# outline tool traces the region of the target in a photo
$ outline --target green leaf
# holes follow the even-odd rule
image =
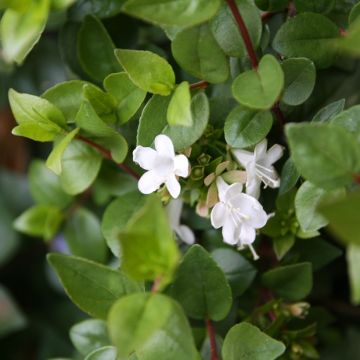
[[[106,125],[99,117],[96,113],[94,109],[88,101],[84,101],[75,119],[76,124],[83,130],[85,130],[87,137],[93,140],[107,149],[111,151],[111,155],[114,160],[118,163],[123,162],[127,154],[128,148],[127,143],[124,137],[118,132],[112,128]]]
[[[359,18],[360,14],[360,4],[359,2],[355,4],[351,10],[350,14],[349,15],[349,24],[351,24],[357,20]]]
[[[360,225],[358,217],[358,214],[360,210],[360,192],[356,191],[348,194],[348,196],[332,203],[328,203],[319,209],[322,214],[329,220],[329,226],[332,232],[341,240],[345,243],[360,245]]]
[[[178,64],[190,74],[200,79],[205,80],[211,83],[220,83],[225,81],[229,76],[229,61],[221,48],[220,48],[213,35],[208,24],[190,28],[179,32],[175,37],[171,45],[172,53]]]
[[[69,16],[72,20],[77,21],[81,21],[86,15],[91,14],[100,18],[110,18],[118,14],[122,9],[122,7],[127,0],[78,0],[70,9]]]
[[[67,220],[64,232],[65,238],[72,254],[81,257],[91,260],[103,263],[107,260],[107,247],[101,232],[99,219],[91,212],[84,208],[78,208],[71,216],[69,220]]]
[[[334,45],[334,39],[339,38],[339,31],[336,25],[323,15],[312,13],[303,13],[285,22],[278,31],[273,42],[273,46],[274,50],[287,57],[305,57],[313,61],[318,69],[326,68],[332,65],[336,55],[336,49]]]
[[[108,334],[107,328],[107,324],[103,320],[93,319],[88,319],[76,324],[71,327],[69,335],[72,342],[76,349],[80,354],[84,356],[97,349],[105,346],[110,345],[110,340]]]
[[[16,219],[14,223],[14,227],[16,230],[29,236],[42,237],[46,240],[51,240],[57,233],[62,221],[64,217],[60,209],[54,206],[44,205],[37,205],[32,207],[27,210]]]
[[[286,266],[278,267],[274,269],[270,270],[263,274],[262,281],[264,285],[274,291],[277,296],[293,301],[300,300],[308,296],[312,288],[312,270],[311,263],[307,262]]]
[[[11,9],[7,9],[1,19],[0,26],[0,32],[2,47],[2,55],[7,62],[15,62],[20,65],[34,46],[39,40],[47,21],[49,9],[49,0],[39,0],[37,1],[32,1],[30,6],[25,12],[19,12]]]
[[[338,126],[325,123],[307,123],[303,124],[290,124],[286,126],[286,133],[288,140],[292,158],[296,167],[302,176],[317,186],[328,190],[348,185],[353,181],[353,174],[360,170],[360,156],[358,144],[352,135],[345,130]]]
[[[220,0],[214,0],[210,1],[206,0],[179,0],[175,1],[171,0],[128,0],[123,8],[124,12],[130,15],[158,25],[189,27],[206,21],[215,15],[219,8],[220,4]]]
[[[301,104],[305,102],[310,96],[313,90],[315,85],[316,75],[316,70],[313,62],[306,58],[291,58],[286,60],[282,63],[282,67],[284,72],[285,79],[284,92],[282,96],[282,100],[286,105],[296,106]]]
[[[84,360],[117,360],[117,352],[115,347],[111,346],[106,346],[93,351],[94,352],[89,353]],[[135,356],[133,360],[137,360]]]
[[[26,319],[8,292],[5,287],[0,284],[0,300],[2,307],[2,309],[7,310],[0,313],[0,338],[5,337],[13,332],[21,330],[25,327],[27,323]]]
[[[51,170],[57,175],[60,175],[62,171],[62,158],[63,154],[68,146],[78,133],[80,129],[76,128],[70,132],[59,140],[57,140],[59,141],[53,145],[55,145],[53,149],[49,155],[46,162],[46,166]]]
[[[84,21],[78,34],[78,57],[81,65],[87,74],[99,82],[102,82],[105,77],[110,74],[120,71],[122,70],[114,54],[115,47],[110,37],[102,23],[95,16],[87,16]]]
[[[118,356],[119,360],[126,359],[134,350],[139,360],[161,359],[184,360],[197,360],[198,357],[191,331],[188,321],[180,306],[174,301],[165,295],[159,294],[135,294],[124,297],[115,303],[110,312],[108,320],[108,324],[110,336],[118,351]]]
[[[170,280],[177,264],[179,256],[177,247],[167,215],[160,200],[157,195],[150,195],[147,198],[144,206],[137,212],[136,212],[120,235],[121,246],[123,253],[123,269],[133,278],[137,280],[154,280],[161,277],[163,285]]]
[[[215,38],[219,45],[228,56],[242,58],[247,56],[247,50],[237,24],[228,5],[224,3],[221,7],[219,13],[211,20],[211,28]],[[246,0],[236,0],[236,3],[244,21],[255,49],[259,46],[262,33],[262,23],[259,10],[255,6],[252,1]]]
[[[61,187],[59,179],[54,173],[48,170],[43,161],[39,160],[33,160],[30,165],[29,170],[29,185],[31,194],[33,198],[37,203],[47,205],[53,205],[61,209],[65,208],[72,202],[73,198],[64,192]]]
[[[300,12],[306,12],[325,13],[329,13],[333,8],[335,4],[335,0],[294,0],[295,6],[297,11]]]
[[[360,141],[360,105],[356,105],[346,110],[341,112],[330,120],[332,124],[338,125],[344,128],[355,135],[358,141]]]
[[[229,312],[231,307],[232,301],[231,289],[223,272],[205,249],[199,245],[193,245],[186,253],[175,275],[174,281],[169,290],[170,295],[176,299],[183,307],[188,316],[195,319],[204,319],[209,318],[216,321],[222,320]]]
[[[256,5],[262,10],[265,11],[271,11],[271,12],[283,10],[288,6],[288,0],[255,0]]]
[[[339,100],[331,103],[326,106],[318,111],[315,115],[312,120],[314,122],[324,122],[332,120],[335,117],[343,111],[345,104],[345,99],[341,99]]]
[[[300,225],[303,231],[307,232],[316,231],[328,224],[327,220],[317,209],[320,204],[324,203],[324,201],[329,202],[344,195],[345,193],[343,189],[337,189],[330,192],[318,187],[307,181],[302,184],[297,193],[295,199],[295,205],[296,215]]]
[[[258,329],[257,327],[245,322],[243,322],[232,327],[225,338],[222,350],[222,355],[224,360],[274,360],[284,353],[286,348],[283,343],[272,338]]]
[[[236,106],[230,113],[226,119],[225,122],[224,130],[226,142],[231,146],[235,148],[246,148],[255,145],[265,138],[272,126],[273,120],[272,115],[270,111],[257,111],[246,108],[242,106]]]
[[[144,205],[144,197],[137,189],[135,192],[131,192],[120,196],[107,207],[104,213],[101,226],[102,232],[110,249],[116,257],[120,257],[121,253],[120,240],[120,235],[133,215]]]
[[[241,296],[250,286],[255,278],[257,271],[251,263],[238,252],[234,250],[225,248],[220,248],[213,251],[211,255],[214,260],[223,271],[227,279],[232,290],[233,297]]]
[[[104,87],[116,100],[116,112],[119,124],[122,124],[126,122],[134,115],[141,105],[145,98],[146,92],[140,89],[130,80],[128,75],[124,72],[111,74],[105,78],[104,83]]]
[[[193,122],[191,110],[191,96],[188,82],[184,81],[178,86],[176,88],[170,101],[167,111],[167,121],[169,125],[178,126],[185,126],[189,127],[192,126]]]
[[[73,4],[77,0],[51,0],[51,7],[56,10],[63,10],[67,8]]]
[[[46,100],[39,97],[27,94],[21,94],[10,88],[9,97],[10,105],[15,118],[19,126],[15,127],[12,132],[15,135],[24,136],[37,141],[50,141],[54,140],[56,136],[60,134],[65,130],[61,129],[67,125],[64,117],[60,110]]]
[[[347,249],[347,260],[349,277],[351,293],[351,300],[354,305],[358,305],[360,302],[360,281],[359,277],[360,271],[359,264],[360,266],[360,246],[357,244],[350,244]]]
[[[199,139],[205,130],[209,119],[209,105],[207,97],[204,93],[199,93],[192,97],[191,106],[192,116],[194,123],[192,127],[174,126],[167,125],[167,109],[170,99],[169,97],[164,97],[156,96],[152,97],[145,107],[141,116],[137,136],[137,145],[149,146],[153,143],[154,139],[159,133],[163,133],[171,138],[173,142],[175,150],[178,151],[189,147]]]
[[[141,286],[131,280],[120,270],[114,270],[105,266],[82,258],[52,253],[47,256],[48,261],[57,274],[66,292],[72,301],[82,310],[95,318],[106,319],[110,308],[117,300],[125,295],[136,292],[142,292]]]
[[[102,162],[102,156],[90,146],[79,141],[73,141],[67,147],[62,158],[62,172],[60,176],[61,185],[68,194],[75,195],[80,193],[87,189],[93,182],[97,176]]]
[[[273,246],[276,256],[277,259],[280,260],[287,254],[294,245],[295,243],[295,235],[289,232],[287,234],[273,238]]]
[[[279,97],[284,85],[284,74],[280,65],[274,56],[267,54],[260,61],[258,69],[244,72],[237,76],[232,85],[232,93],[236,100],[241,104],[248,107],[256,109],[270,109]]]
[[[140,50],[130,50],[118,49],[114,52],[117,58],[135,85],[144,91],[165,96],[169,95],[174,88],[175,84],[175,75],[171,66],[166,60],[153,52]]]
[[[295,187],[296,184],[299,179],[300,175],[297,170],[294,163],[290,157],[285,163],[282,169],[281,176],[280,175],[281,180],[279,192],[279,195],[282,195],[286,193]]]

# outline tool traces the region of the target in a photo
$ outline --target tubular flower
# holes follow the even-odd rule
[[[246,189],[246,193],[258,199],[260,195],[260,188],[261,182],[272,188],[276,188],[280,186],[280,179],[273,165],[278,160],[283,156],[283,147],[277,144],[273,145],[267,152],[267,139],[265,139],[258,144],[257,144],[253,152],[240,149],[233,149],[233,154],[237,160],[246,170],[247,174]]]
[[[255,260],[259,258],[252,245],[256,237],[256,229],[262,228],[266,224],[268,217],[260,203],[252,196],[242,193],[243,186],[239,182],[228,186],[221,177],[217,177],[217,182],[218,192],[220,201],[213,207],[211,214],[211,222],[213,227],[217,229],[222,227],[222,233],[224,242],[233,245],[237,245],[240,250],[247,246],[249,247]]]
[[[184,155],[176,155],[174,149],[173,143],[169,137],[165,135],[157,135],[154,141],[155,145],[155,150],[149,147],[137,146],[133,152],[133,160],[141,167],[147,171],[140,177],[138,184],[139,191],[145,194],[151,193],[159,189],[162,184],[164,183],[173,199],[179,196],[181,189],[180,184],[177,177],[187,177],[189,174],[189,163],[187,157]]]

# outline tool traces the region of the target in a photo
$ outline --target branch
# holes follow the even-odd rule
[[[76,138],[77,139],[87,144],[95,149],[105,158],[114,162],[115,162],[116,166],[118,167],[131,176],[137,180],[141,177],[135,172],[135,171],[125,164],[121,164],[114,161],[112,157],[111,152],[106,149],[100,145],[80,135],[77,135]]]
[[[215,332],[212,321],[209,319],[207,319],[206,322],[207,331],[209,338],[210,342],[211,354],[211,360],[219,360],[219,358],[217,352],[216,340],[215,336]]]
[[[194,83],[190,85],[190,90],[206,89],[205,88],[210,84],[206,81],[199,81],[201,82]]]

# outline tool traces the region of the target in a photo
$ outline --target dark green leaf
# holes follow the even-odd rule
[[[335,0],[295,0],[294,3],[297,11],[300,12],[305,12],[324,13],[329,13],[333,8],[335,4]]]
[[[345,104],[345,99],[340,99],[342,100],[339,100],[329,104],[323,108],[318,111],[315,115],[312,120],[314,122],[322,122],[329,121],[343,111]]]
[[[297,170],[294,163],[290,157],[285,163],[282,170],[280,178],[281,178],[280,188],[279,191],[279,195],[283,195],[284,194],[293,188],[294,188],[300,176],[300,175]]]
[[[355,135],[358,141],[360,141],[360,105],[356,105],[344,111],[343,111],[331,119],[331,122],[344,128]]]
[[[354,305],[358,305],[360,302],[360,283],[359,279],[360,269],[359,267],[360,263],[360,246],[357,244],[350,244],[347,249],[347,258],[349,277],[351,292],[351,300]]]

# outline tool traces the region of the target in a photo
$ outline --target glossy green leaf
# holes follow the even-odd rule
[[[123,162],[127,154],[128,148],[127,143],[124,137],[118,132],[114,129],[105,124],[97,114],[92,106],[89,102],[84,101],[75,119],[76,124],[80,127],[80,129],[84,130],[88,136],[87,137],[93,140],[107,149],[110,150],[112,157],[117,163]]]
[[[219,12],[211,21],[211,29],[219,45],[227,55],[240,58],[247,56],[247,53],[245,45],[237,24],[227,4],[224,3],[221,7]],[[262,32],[262,23],[259,10],[255,6],[252,1],[246,0],[238,0],[236,1],[239,11],[243,18],[253,44],[256,49],[259,46]]]
[[[295,106],[299,105],[305,102],[310,96],[313,90],[315,85],[316,75],[316,70],[313,62],[306,58],[291,58],[286,60],[282,63],[282,67],[284,72],[285,80],[284,88],[284,92],[282,96],[282,100],[285,104]]]
[[[105,346],[110,345],[110,340],[108,334],[107,328],[107,324],[103,320],[93,319],[90,319],[79,322],[71,327],[69,335],[72,342],[76,349],[84,356],[97,349]]]
[[[112,202],[110,204],[106,209],[104,213],[101,226],[102,232],[110,249],[116,257],[120,257],[121,253],[120,240],[120,235],[133,215],[144,205],[144,197],[136,188],[136,191],[127,193],[120,196]]]
[[[274,339],[263,332],[255,326],[249,323],[243,322],[232,327],[225,338],[222,350],[222,355],[224,360],[274,360],[276,359],[285,352],[285,345],[281,342]]]
[[[292,159],[301,175],[308,180],[319,187],[326,189],[331,189],[341,187],[350,184],[353,180],[353,174],[360,170],[360,154],[358,145],[355,138],[349,133],[339,126],[323,123],[307,123],[303,124],[290,124],[286,126],[286,132],[289,143]]]
[[[78,208],[67,221],[64,231],[65,238],[70,250],[73,255],[85,258],[91,260],[103,263],[106,261],[107,255],[107,247],[101,232],[100,223],[97,217],[90,211],[84,208]]]
[[[77,0],[74,5],[70,8],[69,12],[69,16],[72,20],[81,21],[86,15],[90,14],[98,17],[102,19],[112,17],[116,15],[121,11],[122,7],[127,0]]]
[[[73,198],[64,192],[61,187],[60,182],[58,177],[46,167],[44,162],[40,160],[33,160],[30,165],[29,170],[29,186],[31,194],[36,203],[47,205],[52,205],[56,206],[60,208],[65,208],[72,202]]]
[[[328,203],[320,208],[320,212],[329,220],[329,226],[332,232],[344,243],[360,245],[360,224],[358,218],[358,214],[360,210],[360,192],[356,191],[348,194],[345,198],[336,201],[332,203]]]
[[[170,280],[177,264],[179,255],[177,247],[167,215],[160,200],[157,195],[152,195],[147,197],[145,205],[137,212],[131,218],[127,225],[120,235],[121,246],[123,253],[123,269],[133,278],[137,280],[154,280],[159,278],[165,283]]]
[[[123,9],[127,14],[155,24],[167,26],[174,26],[189,27],[206,21],[215,15],[219,8],[220,4],[220,0],[214,0],[210,1],[206,0],[179,0],[175,1],[171,0],[128,0]]]
[[[94,352],[89,353],[84,360],[117,360],[117,352],[115,347],[111,346],[106,346],[93,351]],[[136,358],[133,359],[136,360]]]
[[[115,303],[110,312],[108,319],[108,324],[110,336],[118,351],[118,356],[119,360],[126,359],[134,350],[139,360],[163,359],[168,358],[174,360],[198,360],[197,353],[191,331],[188,321],[180,306],[173,299],[161,294],[147,294],[134,294],[123,298]]]
[[[230,310],[232,302],[231,289],[223,272],[206,250],[199,245],[193,245],[187,252],[179,266],[169,292],[183,307],[187,315],[192,318],[199,319],[209,318],[216,321],[222,320],[227,315]]]
[[[297,170],[294,163],[290,157],[285,163],[282,170],[280,178],[281,178],[280,188],[279,191],[279,195],[282,195],[286,193],[290,190],[295,187],[296,184],[299,179],[300,175]]]
[[[45,240],[51,240],[56,234],[64,217],[60,209],[54,206],[46,205],[37,205],[30,208],[23,213],[15,220],[14,224],[14,228],[18,231],[25,234],[30,236],[41,237]]]
[[[116,112],[119,124],[122,124],[128,121],[136,112],[144,101],[146,94],[146,92],[140,89],[130,80],[128,75],[124,72],[111,74],[105,78],[104,83],[104,87],[108,93],[110,93],[116,100]]]
[[[284,235],[273,238],[273,248],[277,259],[280,260],[287,254],[294,245],[295,243],[295,235],[290,232],[289,232]]]
[[[84,21],[78,35],[78,57],[81,65],[87,74],[99,82],[102,82],[105,77],[110,74],[121,71],[121,67],[118,62],[114,54],[115,47],[110,37],[102,23],[95,16],[87,16]]]
[[[313,61],[317,68],[326,68],[332,65],[336,55],[336,51],[333,40],[339,37],[339,31],[336,25],[323,15],[312,13],[303,13],[285,22],[281,27],[274,38],[273,44],[274,50],[287,57],[305,57]]]
[[[256,109],[270,109],[279,97],[284,85],[284,73],[279,63],[274,56],[267,54],[260,61],[258,69],[244,72],[237,76],[232,85],[232,91],[233,95],[238,102],[245,106]]]
[[[348,268],[349,278],[351,293],[351,300],[354,305],[358,305],[360,302],[360,281],[359,277],[360,271],[360,246],[357,244],[350,244],[347,249],[347,262]]]
[[[141,89],[148,92],[165,96],[169,95],[175,86],[175,75],[171,66],[165,59],[154,53],[149,51],[135,50],[129,50],[117,49],[115,52],[117,58],[133,82]]]
[[[171,47],[173,55],[178,64],[190,74],[202,80],[205,80],[211,83],[220,83],[226,81],[229,75],[229,61],[221,48],[220,48],[213,35],[208,24],[198,26],[183,30],[176,35],[172,43]]]
[[[176,151],[184,149],[190,146],[199,139],[205,130],[209,119],[209,104],[206,96],[204,93],[200,93],[193,96],[191,104],[192,116],[194,123],[192,127],[174,126],[167,125],[167,109],[170,99],[165,97],[155,96],[149,101],[145,107],[141,116],[138,130],[137,139],[138,145],[149,146],[153,143],[154,139],[159,133],[163,133],[171,138],[173,142]]]
[[[211,255],[214,260],[223,271],[227,279],[232,290],[233,297],[241,296],[250,286],[255,278],[257,271],[255,267],[244,257],[236,251],[232,249],[220,248],[213,251]]]
[[[308,296],[312,288],[312,268],[310,262],[306,262],[302,263],[299,263],[292,265],[283,266],[270,270],[263,274],[262,281],[264,285],[274,291],[277,296],[293,301],[300,300]]]
[[[298,12],[306,12],[323,13],[327,13],[331,11],[335,4],[335,0],[294,0],[294,4]]]
[[[329,121],[335,117],[339,114],[344,110],[345,103],[345,99],[341,99],[339,100],[331,103],[326,106],[318,111],[315,115],[312,120],[314,122],[322,122]]]
[[[62,172],[60,176],[61,185],[68,194],[75,195],[80,193],[87,189],[94,181],[100,169],[102,161],[102,156],[90,146],[79,141],[72,141],[66,149],[62,158]]]
[[[283,10],[288,6],[288,0],[255,0],[256,5],[262,10],[265,11],[273,11],[271,12]]]
[[[76,128],[61,138],[54,144],[54,148],[53,149],[49,155],[46,162],[46,166],[51,170],[57,175],[60,175],[62,171],[62,158],[63,154],[68,146],[74,138],[75,138],[79,131],[79,128]]]
[[[36,1],[32,1],[27,11],[21,12],[11,9],[7,9],[2,17],[0,24],[0,32],[2,47],[2,55],[7,62],[16,62],[17,64],[21,64],[25,58],[37,42],[38,42],[47,22],[50,0],[40,0]]]
[[[360,105],[356,105],[344,111],[343,111],[331,119],[331,123],[334,124],[338,125],[344,128],[355,135],[358,141],[360,141]]]
[[[115,270],[105,266],[82,258],[52,253],[47,256],[48,261],[57,274],[66,292],[72,301],[82,310],[95,318],[106,319],[110,308],[117,300],[125,295],[136,292],[142,292],[141,286],[131,280],[120,270]]]
[[[242,106],[236,106],[230,113],[226,119],[225,122],[224,130],[226,142],[231,146],[235,148],[246,148],[257,144],[266,137],[272,127],[273,119],[270,111],[257,111],[246,108]]]
[[[191,110],[191,96],[188,82],[184,81],[178,86],[176,88],[169,103],[167,111],[167,121],[169,125],[178,126],[185,126],[189,127],[192,126],[193,122]]]
[[[297,218],[302,229],[302,230],[306,232],[315,231],[327,225],[328,223],[327,219],[318,211],[318,206],[322,203],[331,201],[344,195],[344,189],[338,189],[331,191],[327,191],[321,188],[319,188],[307,181],[302,184],[297,193],[295,199],[295,207]]]

